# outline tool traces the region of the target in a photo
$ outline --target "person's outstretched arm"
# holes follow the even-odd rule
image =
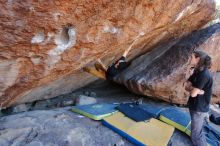
[[[141,36],[145,35],[145,33],[144,32],[140,32],[142,33],[138,33],[140,34],[134,39],[132,43],[129,47],[130,48],[126,49],[122,56],[126,58],[128,54],[132,48],[134,44]]]
[[[131,45],[129,48],[125,50],[122,56],[126,58],[128,54],[132,47]]]

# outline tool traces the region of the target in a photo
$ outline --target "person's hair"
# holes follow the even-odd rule
[[[211,57],[206,53],[200,50],[195,50],[193,53],[197,59],[198,56],[200,59],[196,68],[200,70],[203,70],[205,68],[211,68],[212,60],[211,62]]]

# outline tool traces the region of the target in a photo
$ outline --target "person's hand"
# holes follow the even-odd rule
[[[102,63],[100,59],[97,59],[97,62],[101,64]]]
[[[204,94],[204,90],[200,90],[199,95],[203,95]]]

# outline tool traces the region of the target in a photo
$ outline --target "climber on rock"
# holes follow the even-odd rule
[[[113,80],[113,78],[129,66],[129,63],[125,60],[129,51],[130,51],[131,47],[129,47],[118,60],[114,62],[110,65],[107,67],[104,65],[100,59],[98,59],[96,65],[95,63],[95,68],[87,67],[84,68],[84,72],[85,71],[96,76],[100,78],[109,80]]]
[[[139,37],[144,35],[144,33],[142,31],[133,41],[129,48],[125,50],[122,56],[118,60],[114,62],[110,65],[107,67],[104,65],[100,59],[98,59],[96,65],[95,63],[95,68],[88,67],[84,67],[83,70],[91,74],[100,78],[109,80],[113,80],[114,77],[120,73],[130,65],[126,60],[126,58],[129,52],[132,48],[134,43],[138,40]]]

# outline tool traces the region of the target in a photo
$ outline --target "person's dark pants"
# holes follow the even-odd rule
[[[202,112],[190,111],[191,119],[191,139],[194,146],[207,146],[207,144],[205,136],[203,132],[202,133],[203,128],[204,120],[206,116],[206,113]]]

